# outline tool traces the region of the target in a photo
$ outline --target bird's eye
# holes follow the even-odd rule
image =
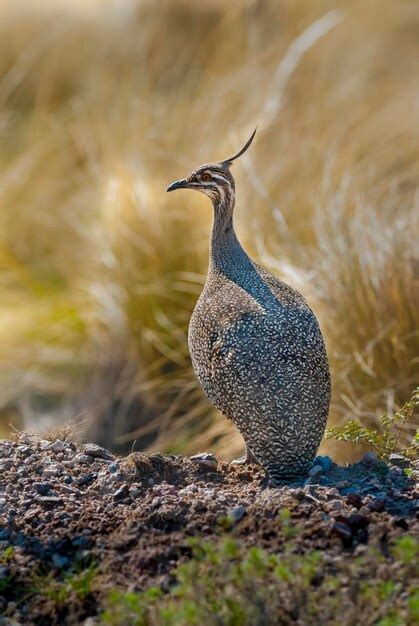
[[[211,179],[211,175],[208,173],[204,173],[203,175],[202,173],[201,180],[206,181],[212,180]]]

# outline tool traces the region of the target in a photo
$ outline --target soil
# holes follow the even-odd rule
[[[407,477],[402,468],[404,460],[395,456],[392,465],[381,463],[369,452],[358,464],[340,468],[327,457],[317,457],[309,476],[287,481],[278,486],[270,485],[261,469],[256,465],[242,466],[218,462],[210,453],[189,458],[171,455],[134,453],[122,459],[93,444],[80,446],[68,441],[48,441],[24,434],[11,441],[0,441],[0,556],[12,546],[13,558],[0,560],[0,624],[95,624],[101,599],[112,587],[139,590],[151,585],[170,586],[173,568],[192,554],[185,538],[196,535],[213,540],[227,531],[245,546],[256,545],[269,551],[280,551],[285,540],[279,514],[284,507],[290,511],[290,522],[301,528],[295,541],[297,550],[321,549],[337,556],[361,551],[372,540],[385,552],[388,542],[407,533],[414,534],[418,532],[417,493],[412,476]],[[46,594],[31,591],[39,577],[60,577],[82,559],[89,559],[97,565],[99,585],[96,592],[60,612]]]

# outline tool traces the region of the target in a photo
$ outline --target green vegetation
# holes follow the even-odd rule
[[[97,566],[91,557],[81,557],[76,559],[69,569],[65,569],[61,572],[47,570],[44,563],[39,562],[31,576],[22,577],[17,564],[13,562],[16,556],[14,547],[9,545],[0,555],[0,564],[10,565],[10,569],[0,575],[0,594],[9,601],[13,601],[15,605],[19,606],[35,597],[41,597],[50,602],[54,611],[68,610],[69,605],[76,606],[82,605],[93,597],[98,570]],[[3,607],[8,611],[8,604]]]
[[[40,577],[36,586],[36,593],[40,593],[53,602],[58,609],[75,600],[83,602],[88,596],[92,594],[96,575],[97,575],[97,568],[92,564],[84,568],[77,568],[76,571],[66,572],[62,580],[56,578],[51,575]]]
[[[246,550],[233,539],[228,538],[216,544],[196,539],[190,542],[194,556],[173,572],[174,583],[167,594],[155,587],[141,593],[114,590],[109,594],[106,611],[101,615],[101,622],[110,626],[248,626],[269,626],[297,623],[314,626],[320,624],[349,626],[357,621],[377,626],[404,626],[415,623],[418,615],[418,590],[415,586],[415,563],[419,555],[419,544],[413,537],[407,536],[398,540],[391,549],[389,560],[372,547],[360,556],[348,556],[335,559],[318,550],[297,555],[289,542],[280,554],[269,554],[256,547]]]
[[[1,564],[5,564],[12,560],[13,559],[15,554],[15,550],[13,546],[9,546],[3,550],[0,554],[0,562]]]
[[[399,453],[408,459],[417,458],[419,451],[419,433],[418,429],[406,442],[406,438],[412,430],[413,424],[412,420],[416,416],[419,405],[419,388],[417,388],[409,401],[404,404],[402,408],[393,415],[383,415],[379,420],[380,429],[368,428],[356,421],[352,420],[340,427],[329,428],[326,434],[326,439],[334,438],[339,441],[344,441],[356,444],[365,444],[375,451],[379,459],[387,461],[392,453]]]

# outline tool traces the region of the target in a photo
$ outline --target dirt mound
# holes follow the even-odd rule
[[[188,458],[169,455],[134,453],[125,458],[118,458],[93,443],[80,447],[71,442],[42,440],[23,434],[17,441],[0,441],[0,552],[3,556],[0,566],[0,606],[6,623],[78,623],[97,614],[101,598],[113,587],[138,590],[154,584],[168,587],[173,568],[192,554],[186,539],[191,536],[214,538],[228,532],[245,546],[257,546],[272,552],[280,552],[285,539],[283,510],[288,512],[287,527],[298,526],[299,532],[295,540],[295,550],[304,552],[313,548],[329,551],[337,557],[349,551],[360,551],[369,541],[375,541],[384,554],[389,541],[406,533],[417,533],[416,496],[413,479],[408,478],[401,467],[381,463],[369,452],[360,463],[347,467],[338,467],[327,457],[318,457],[308,477],[294,480],[275,487],[269,485],[262,470],[256,466],[243,467],[218,462],[210,453]],[[45,582],[77,569],[81,563],[94,563],[100,582],[94,595],[88,591],[78,604],[57,613],[57,601],[39,590]],[[40,579],[37,592],[29,592]],[[402,464],[404,460],[395,458],[393,462]]]

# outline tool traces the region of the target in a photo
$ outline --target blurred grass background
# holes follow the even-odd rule
[[[120,451],[136,447],[186,453],[210,449],[226,459],[241,451],[241,440],[232,425],[213,411],[194,378],[187,349],[187,323],[206,274],[211,208],[205,198],[193,193],[166,197],[166,186],[202,162],[224,158],[242,144],[258,121],[259,129],[253,148],[234,168],[238,191],[236,222],[240,236],[252,255],[303,292],[321,320],[332,368],[333,393],[330,422],[336,424],[355,417],[370,425],[385,411],[393,411],[411,396],[418,359],[418,217],[419,141],[418,102],[419,4],[413,0],[244,0],[197,2],[190,0],[2,0],[0,14],[0,431],[6,435],[10,425],[34,431],[72,419],[79,423],[79,435]],[[325,450],[342,461],[354,452],[327,441]]]

